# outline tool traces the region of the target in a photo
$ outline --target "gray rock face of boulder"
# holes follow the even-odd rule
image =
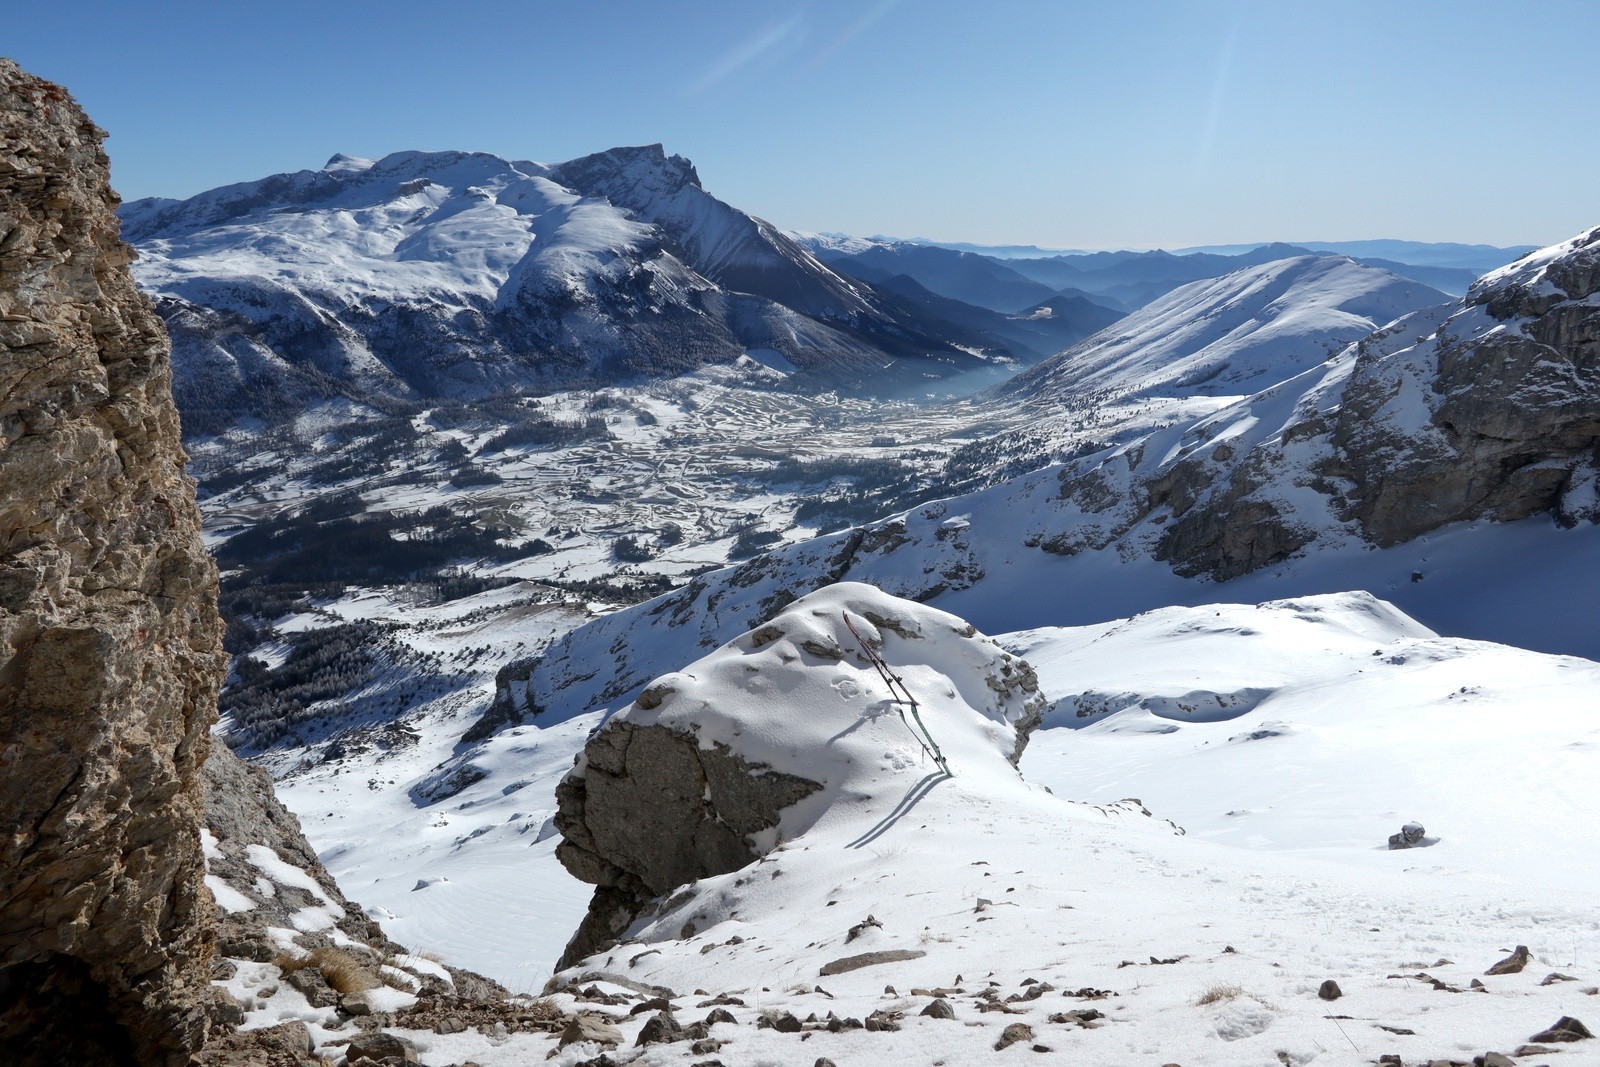
[[[207,981],[212,905],[203,885],[200,772],[225,666],[216,606],[217,572],[202,548],[192,483],[184,475],[166,332],[127,272],[133,253],[120,239],[101,132],[62,89],[0,59],[0,385],[0,826],[0,1061],[15,1067],[31,1064],[175,1065],[186,1062],[203,1041],[211,999]]]
[[[752,765],[720,745],[701,750],[695,735],[661,726],[614,721],[595,733],[584,750],[584,767],[558,785],[555,824],[564,837],[556,855],[571,874],[598,887],[586,916],[557,965],[562,969],[612,944],[653,899],[691,881],[739,869],[759,857],[748,838],[777,825],[781,812],[822,787],[818,783]]]

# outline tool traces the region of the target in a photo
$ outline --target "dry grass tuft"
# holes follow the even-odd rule
[[[295,957],[281,955],[272,961],[284,975],[310,967],[315,968],[331,988],[341,994],[355,993],[380,987],[383,983],[366,967],[351,954],[339,948],[323,947],[303,956]]]
[[[1212,986],[1202,993],[1197,1001],[1197,1006],[1204,1006],[1225,1001],[1230,1001],[1244,995],[1244,991],[1241,986],[1234,984],[1218,984]]]
[[[316,950],[312,954],[313,961],[329,985],[341,995],[377,988],[382,984],[376,976],[349,953],[341,949],[329,947]]]

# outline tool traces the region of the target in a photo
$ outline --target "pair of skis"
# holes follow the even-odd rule
[[[918,704],[901,678],[895,674],[884,659],[852,624],[846,612],[841,612],[843,621],[858,643],[868,661],[874,668],[889,690],[891,703],[895,704],[903,721],[926,753],[946,776],[950,776],[951,772],[943,755],[920,716]],[[915,721],[915,727],[906,716],[906,708],[910,711],[911,719]]]

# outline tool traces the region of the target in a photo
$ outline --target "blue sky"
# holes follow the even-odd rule
[[[371,157],[402,149],[466,149],[554,162],[619,144],[659,143],[694,160],[708,190],[783,227],[1060,247],[1177,247],[1204,243],[1381,238],[1546,244],[1600,223],[1600,143],[1593,44],[1600,39],[1600,3],[1591,1],[1245,0],[987,1],[930,0],[631,2],[281,0],[272,4],[53,0],[16,5],[0,34],[0,52],[67,86],[107,130],[115,184],[125,197],[191,194],[213,186],[323,164],[336,150]]]

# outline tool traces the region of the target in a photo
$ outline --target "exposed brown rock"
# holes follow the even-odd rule
[[[1562,1016],[1553,1026],[1530,1037],[1529,1041],[1535,1043],[1565,1043],[1591,1039],[1594,1036],[1582,1022],[1573,1017]]]
[[[1032,1028],[1022,1023],[1012,1023],[1005,1028],[993,1047],[997,1051],[1001,1051],[1013,1044],[1033,1041],[1036,1035]]]
[[[101,132],[63,90],[0,59],[0,827],[0,1061],[15,1066],[37,1063],[176,1065],[198,1047],[206,1030],[211,903],[202,886],[200,771],[224,666],[216,606],[216,571],[202,549],[192,484],[184,475],[165,331],[127,271],[132,252],[120,239]]]
[[[922,950],[894,949],[870,952],[836,959],[825,964],[819,970],[819,976],[831,976],[870,966],[874,966],[893,962],[901,962],[924,957],[927,953]]]
[[[207,865],[209,873],[224,882],[251,905],[247,911],[217,910],[217,949],[221,956],[262,961],[271,960],[282,951],[267,933],[268,926],[292,930],[291,916],[302,907],[324,905],[324,898],[344,914],[337,921],[337,930],[380,955],[404,952],[355,904],[346,900],[304,836],[297,818],[276,799],[270,775],[265,770],[246,764],[219,742],[204,765],[205,824],[216,844]],[[264,894],[257,888],[265,872],[251,861],[251,849],[269,848],[271,856],[305,873],[322,889],[323,899],[297,886],[275,885],[271,895]],[[335,945],[327,933],[302,933],[296,938],[303,949],[314,950]]]

